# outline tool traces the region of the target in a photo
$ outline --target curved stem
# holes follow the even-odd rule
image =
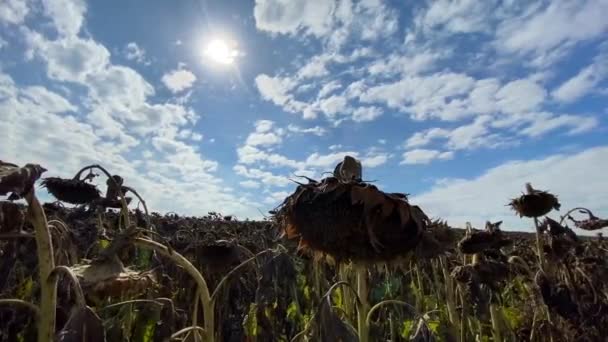
[[[135,195],[138,199],[144,208],[144,210],[146,217],[146,229],[150,230],[151,226],[151,224],[149,212],[146,203],[140,195],[132,188],[127,186],[123,186],[123,188],[129,191]]]
[[[38,328],[38,342],[52,341],[54,337],[56,314],[56,301],[57,293],[56,280],[46,281],[54,267],[54,253],[51,235],[47,224],[47,220],[43,209],[35,194],[34,188],[24,196],[28,204],[28,216],[35,230],[38,259],[38,265],[40,281],[40,318]]]
[[[39,307],[32,303],[23,300],[17,299],[0,299],[0,306],[3,305],[20,306],[25,307],[29,309],[33,312],[35,313],[36,319],[40,319],[41,315],[41,312]]]
[[[416,311],[415,307],[408,303],[404,301],[396,300],[387,300],[380,302],[373,306],[369,311],[367,315],[366,322],[369,326],[373,313],[376,311],[381,307],[388,304],[394,304],[404,306],[411,310],[412,312],[416,313]]]
[[[201,296],[200,297],[203,307],[204,323],[206,342],[213,342],[215,337],[214,334],[214,313],[213,304],[206,281],[202,275],[190,261],[175,251],[171,251],[166,246],[150,240],[139,238],[135,238],[133,241],[134,244],[140,247],[151,249],[167,257],[177,264],[185,269],[194,279],[200,291]]]
[[[241,268],[245,266],[252,261],[257,259],[257,257],[273,250],[268,249],[254,255],[253,257],[247,259],[227,273],[221,280],[216,287],[211,296],[211,300],[214,301],[220,290],[224,284],[225,284],[229,277]]]
[[[63,273],[69,278],[72,284],[75,294],[75,301],[79,308],[84,308],[86,305],[85,297],[79,282],[76,276],[69,267],[61,265],[63,266],[58,266],[53,269],[48,277],[47,282],[51,282],[56,283],[58,274]]]
[[[180,336],[184,334],[189,333],[193,331],[202,333],[204,336],[206,333],[205,329],[199,326],[190,326],[178,331],[171,335],[170,340],[176,339]]]
[[[163,304],[156,300],[140,299],[136,299],[138,300],[130,300],[112,304],[106,306],[98,310],[101,311],[117,307],[124,305],[143,303],[149,304],[153,304],[159,306],[163,306]]]
[[[74,178],[75,179],[79,180],[81,175],[84,171],[96,168],[103,172],[113,184],[116,188],[119,195],[121,201],[122,209],[124,212],[125,223],[126,227],[130,226],[128,211],[128,205],[124,194],[121,189],[121,185],[117,183],[112,175],[104,168],[98,164],[94,164],[85,167],[78,171]]]
[[[560,225],[562,225],[564,220],[572,213],[575,211],[583,211],[587,212],[588,215],[593,216],[594,216],[592,212],[588,209],[583,207],[575,207],[566,212],[565,214],[560,217]]]

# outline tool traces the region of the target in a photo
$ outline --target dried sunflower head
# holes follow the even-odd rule
[[[300,247],[332,256],[336,260],[374,261],[389,260],[414,250],[427,226],[428,218],[419,207],[410,205],[403,197],[385,193],[374,186],[363,182],[357,183],[353,182],[343,183],[333,177],[329,177],[319,182],[314,181],[299,186],[293,194],[286,198],[282,205],[276,211],[274,217],[279,227],[288,238],[300,238]]]
[[[499,228],[498,229],[499,224],[492,224],[488,223],[486,226],[487,230],[472,232],[468,231],[464,238],[458,242],[458,248],[462,254],[473,254],[482,252],[488,250],[498,250],[501,248],[512,244],[513,241],[503,236]]]
[[[580,229],[591,231],[593,230],[597,230],[608,227],[608,219],[602,219],[594,215],[590,210],[584,208],[580,208],[578,212],[588,215],[588,218],[583,220],[575,220],[572,216],[568,215],[568,219],[574,222],[575,226]]]
[[[0,161],[0,196],[12,193],[13,198],[22,196],[28,193],[32,188],[34,184],[46,170],[46,169],[36,164],[27,164],[23,167],[18,167],[17,165]]]
[[[96,186],[90,183],[76,179],[65,179],[57,177],[48,177],[43,180],[41,184],[56,198],[60,201],[72,204],[87,204],[99,199],[100,197],[100,193]]]
[[[560,206],[561,206],[556,196],[548,192],[533,189],[529,182],[526,185],[527,193],[519,197],[512,200],[509,205],[518,213],[520,217],[539,217],[548,213],[554,209],[559,210]]]

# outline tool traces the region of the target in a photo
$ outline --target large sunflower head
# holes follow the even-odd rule
[[[428,218],[420,208],[409,204],[405,196],[383,192],[373,185],[363,182],[342,182],[333,176],[319,181],[312,180],[307,184],[302,184],[273,212],[279,227],[288,238],[299,238],[301,248],[329,255],[338,260],[369,261],[389,260],[414,250],[427,226]]]

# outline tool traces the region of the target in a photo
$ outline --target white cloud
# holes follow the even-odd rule
[[[380,59],[372,63],[368,68],[368,72],[372,75],[394,76],[395,74],[414,75],[431,69],[435,66],[435,62],[441,58],[443,54],[427,51],[416,52],[404,55],[394,53],[385,59]]]
[[[365,122],[372,121],[379,117],[383,113],[382,109],[378,107],[371,106],[369,107],[358,107],[353,111],[352,116],[353,121],[358,122]]]
[[[31,86],[23,89],[22,91],[22,95],[27,98],[34,103],[41,107],[46,109],[49,113],[62,113],[72,111],[72,112],[78,109],[67,100],[60,95],[48,90],[47,88],[39,86]]]
[[[608,212],[603,204],[608,201],[608,180],[605,176],[604,170],[608,167],[608,147],[601,146],[570,155],[555,155],[532,160],[512,161],[497,166],[484,172],[481,176],[475,178],[446,180],[439,182],[430,190],[412,197],[411,202],[420,206],[428,216],[446,218],[451,225],[463,227],[468,220],[478,227],[482,227],[486,220],[504,220],[503,226],[507,229],[519,229],[532,230],[533,224],[529,219],[519,219],[513,211],[506,206],[510,199],[520,195],[526,182],[530,182],[537,189],[548,190],[557,195],[562,205],[562,211],[549,214],[555,218],[570,208],[577,206],[587,207],[599,216],[608,216]]]
[[[529,80],[521,79],[506,83],[496,94],[498,108],[501,108],[503,112],[510,113],[515,113],[533,110],[536,108],[543,102],[546,95],[546,91],[536,83]]]
[[[601,0],[572,1],[568,0],[549,1],[546,6],[539,6],[535,3],[530,5],[525,15],[514,17],[504,21],[497,29],[497,37],[496,46],[501,50],[511,52],[526,53],[533,52],[539,54],[551,53],[561,46],[571,46],[575,43],[600,37],[608,31],[608,23],[603,14],[608,12],[608,2]]]
[[[26,0],[4,0],[2,6],[0,6],[0,22],[4,22],[10,24],[18,24],[22,23],[29,12],[28,1]]]
[[[321,136],[325,135],[327,132],[325,128],[318,126],[311,127],[307,128],[303,128],[299,126],[293,124],[289,124],[287,128],[288,131],[295,133],[308,134],[312,134],[317,136]]]
[[[334,1],[318,0],[256,0],[254,11],[254,15],[258,29],[271,32],[271,33],[294,34],[301,30],[309,34],[320,36],[327,34],[331,28],[332,22],[331,14],[335,7]]]
[[[336,90],[340,89],[342,86],[340,82],[336,80],[327,83],[323,85],[318,94],[318,98],[323,98],[330,94]]]
[[[42,0],[45,14],[54,21],[54,26],[59,35],[68,37],[75,36],[79,33],[84,20],[84,14],[86,11],[86,3],[82,0]]]
[[[357,157],[359,153],[350,151],[351,152],[335,152],[323,155],[316,152],[309,155],[305,161],[305,167],[320,168],[327,170],[334,167],[343,160],[346,155]]]
[[[299,70],[297,75],[299,79],[314,78],[324,76],[330,74],[325,65],[328,61],[328,56],[324,55],[316,56],[312,57],[309,62],[301,68]]]
[[[443,138],[449,136],[449,131],[441,128],[432,128],[427,130],[414,133],[406,142],[405,145],[406,148],[422,147],[427,145],[433,140],[437,138]]]
[[[177,69],[169,72],[163,75],[161,80],[170,91],[174,93],[177,93],[192,87],[197,78],[191,71],[184,69]]]
[[[259,186],[261,186],[259,182],[252,180],[245,180],[247,181],[243,181],[239,182],[240,185],[245,188],[252,189],[256,189],[261,187]]]
[[[560,102],[567,103],[571,103],[581,98],[590,92],[603,80],[608,76],[608,54],[604,53],[597,56],[594,60],[592,64],[584,68],[576,75],[564,82],[555,90],[552,93],[553,98]]]
[[[244,165],[236,165],[233,169],[237,174],[245,177],[258,180],[265,185],[279,187],[284,187],[292,183],[287,177],[281,176],[276,175],[270,172],[254,168],[247,169]]]
[[[126,46],[124,50],[125,56],[128,60],[133,60],[139,63],[143,63],[147,64],[150,63],[146,61],[146,53],[144,49],[138,46],[138,44],[134,42],[129,42]]]
[[[102,45],[91,39],[85,39],[77,37],[72,37],[60,38],[56,40],[48,40],[37,32],[25,30],[25,38],[30,50],[26,53],[32,56],[36,55],[43,59],[47,65],[47,76],[51,79],[55,80],[81,83],[85,84],[88,77],[101,73],[105,70],[109,63],[110,55],[109,51]]]
[[[291,194],[291,193],[284,191],[278,191],[280,192],[274,192],[263,201],[267,204],[278,204]]]
[[[374,168],[382,165],[386,163],[390,157],[389,154],[385,153],[374,153],[366,156],[362,158],[361,162],[363,167],[366,168]]]
[[[255,128],[256,132],[261,133],[269,132],[273,127],[274,126],[274,122],[270,120],[259,120],[255,122]]]
[[[266,146],[279,144],[282,142],[282,138],[278,135],[272,132],[266,133],[260,133],[254,132],[249,135],[245,143],[250,146]]]
[[[569,128],[567,134],[580,134],[591,130],[600,124],[595,117],[590,117],[571,115],[553,115],[549,113],[544,112],[540,113],[535,113],[533,121],[531,122],[529,126],[520,131],[519,133],[533,137],[537,137],[562,127]]]
[[[333,117],[340,113],[344,114],[347,109],[347,101],[345,97],[340,96],[336,95],[333,95],[325,99],[320,100],[319,108],[327,115],[330,117]]]
[[[490,1],[446,0],[433,1],[431,5],[417,20],[425,30],[438,29],[442,29],[452,33],[467,33],[485,31],[489,30],[487,17],[492,14],[491,12],[496,5],[496,1]]]
[[[425,149],[415,149],[408,151],[404,152],[403,157],[401,164],[428,164],[434,160],[448,160],[453,158],[453,152],[449,151],[443,152],[437,150]]]

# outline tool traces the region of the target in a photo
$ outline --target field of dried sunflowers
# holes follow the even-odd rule
[[[525,193],[509,202],[515,213],[536,227],[536,233],[509,233],[500,231],[500,222],[487,223],[485,229],[456,229],[439,220],[431,220],[423,209],[409,203],[405,194],[382,192],[373,185],[360,181],[346,181],[333,177],[301,184],[264,222],[239,221],[213,212],[203,217],[185,217],[174,214],[149,213],[142,197],[121,178],[96,165],[83,168],[71,179],[43,178],[44,167],[27,163],[24,167],[0,161],[0,196],[8,197],[0,202],[0,337],[1,341],[410,341],[601,341],[608,335],[608,243],[600,237],[579,237],[567,225],[589,231],[608,226],[608,222],[581,208],[560,211],[558,197],[527,184]],[[41,185],[58,201],[41,205],[35,194]],[[97,171],[106,179],[105,195],[91,181],[98,176]]]

